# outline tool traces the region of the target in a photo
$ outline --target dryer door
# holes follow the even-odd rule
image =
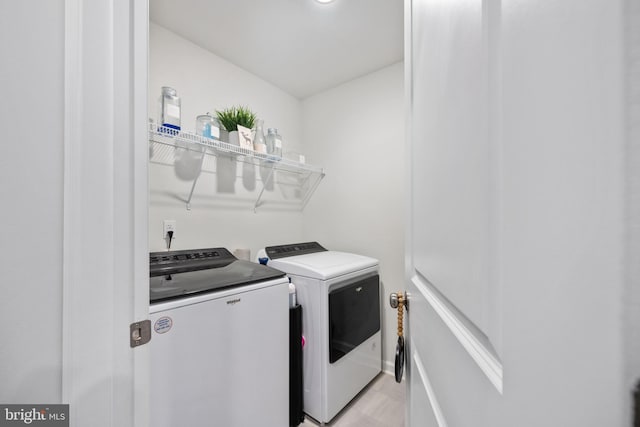
[[[356,281],[340,287],[329,292],[329,363],[334,363],[380,330],[380,310],[379,275],[375,274],[364,278],[360,278]]]

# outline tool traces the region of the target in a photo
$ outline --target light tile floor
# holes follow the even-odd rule
[[[392,375],[382,373],[377,377],[326,426],[333,427],[403,427],[405,415],[405,383],[398,384]],[[319,425],[308,417],[299,427],[315,427]]]

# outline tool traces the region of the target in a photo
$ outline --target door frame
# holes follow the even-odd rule
[[[132,0],[114,0],[95,2],[88,0],[65,0],[64,163],[63,266],[62,389],[63,403],[70,404],[70,418],[74,425],[147,427],[149,418],[148,375],[149,356],[148,345],[133,349],[129,344],[129,324],[148,318],[148,238],[147,113],[148,2]]]

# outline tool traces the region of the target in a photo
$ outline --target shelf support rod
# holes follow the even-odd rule
[[[195,178],[194,179],[186,205],[187,210],[191,210],[191,201],[195,187],[196,184],[201,174],[204,161],[206,154],[206,148],[204,147],[203,146],[202,157],[200,161],[198,172]]]
[[[302,202],[301,210],[304,210],[308,202],[315,191],[324,177],[325,175],[324,170],[322,170],[318,178],[312,186],[312,188],[308,191],[306,196],[305,198]]]
[[[263,194],[266,188],[267,183],[272,179],[274,173],[275,167],[275,163],[271,162],[272,163],[270,172],[266,180],[262,182],[262,188],[258,196],[254,205],[254,213],[257,213],[257,209],[260,205],[260,201]],[[264,162],[260,161],[260,163],[258,167],[262,167]]]

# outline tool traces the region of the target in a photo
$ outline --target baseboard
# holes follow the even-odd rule
[[[384,373],[390,375],[395,376],[395,362],[393,361],[383,361],[382,370]]]

